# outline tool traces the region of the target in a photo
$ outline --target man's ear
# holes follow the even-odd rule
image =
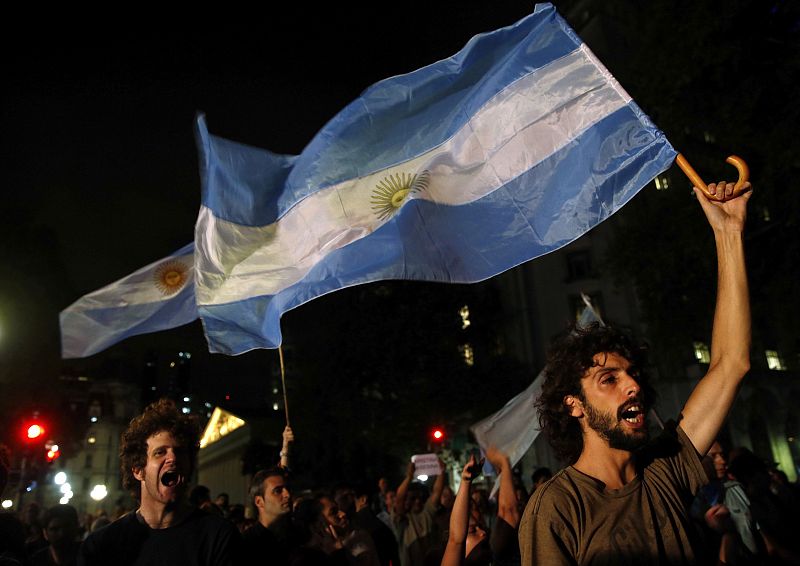
[[[564,397],[563,403],[572,417],[580,418],[584,416],[583,407],[581,401],[576,397],[572,395],[568,395]]]
[[[141,482],[142,481],[144,480],[144,474],[142,469],[134,467],[132,471],[134,478]]]
[[[263,509],[264,507],[264,499],[262,495],[256,495],[254,498],[254,502],[255,506],[259,509]]]

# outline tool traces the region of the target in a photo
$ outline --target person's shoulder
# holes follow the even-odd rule
[[[234,525],[228,520],[214,513],[195,508],[191,512],[188,518],[186,519],[185,524],[190,525],[194,528],[199,528],[205,531],[209,531],[232,534],[235,532],[238,536],[238,531]]]
[[[79,552],[79,564],[84,565],[105,564],[112,557],[117,556],[134,548],[147,536],[148,528],[139,521],[133,511],[122,516],[104,527],[93,532],[82,542]]]
[[[89,534],[85,541],[97,541],[110,540],[122,536],[132,531],[146,531],[147,527],[140,522],[137,517],[135,512],[132,511],[125,514],[103,527]]]
[[[567,467],[558,472],[534,491],[525,509],[524,515],[533,518],[554,510],[564,511],[567,506],[581,505],[578,497],[580,490],[579,484],[580,479],[575,477],[571,471],[571,467]]]

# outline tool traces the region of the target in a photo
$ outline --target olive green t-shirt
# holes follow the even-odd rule
[[[519,536],[522,564],[546,566],[565,564],[595,565],[656,564],[694,564],[704,559],[699,537],[690,520],[688,510],[696,490],[708,481],[695,448],[680,427],[672,426],[637,454],[638,476],[619,490],[607,490],[602,482],[577,470],[571,466],[562,470],[537,490],[527,505],[520,524]]]

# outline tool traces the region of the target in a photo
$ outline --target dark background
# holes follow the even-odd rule
[[[0,234],[0,408],[5,425],[34,406],[57,407],[59,375],[140,380],[146,359],[163,365],[178,351],[192,351],[192,388],[203,399],[245,412],[266,408],[264,392],[275,375],[276,352],[258,351],[234,358],[207,354],[200,324],[128,340],[86,360],[59,360],[58,312],[82,296],[174,251],[192,239],[200,192],[193,132],[194,114],[205,111],[211,133],[281,153],[297,153],[332,116],[376,80],[410,71],[457,52],[472,35],[511,24],[532,11],[532,2],[410,2],[366,8],[297,6],[249,10],[226,7],[224,13],[55,13],[22,15],[5,23],[2,103],[3,210]],[[796,359],[800,346],[796,325],[798,148],[798,3],[785,1],[684,2],[615,0],[604,2],[556,2],[557,6],[636,100],[711,183],[732,170],[721,162],[731,152],[748,158],[759,193],[752,203],[750,256],[757,318]],[[384,450],[400,453],[421,439],[431,422],[484,417],[523,387],[535,373],[492,347],[502,317],[492,285],[447,287],[395,281],[346,290],[312,302],[284,316],[285,343],[291,348],[295,427],[317,440],[314,453],[336,469],[343,453],[371,459]],[[650,187],[614,220],[620,232],[607,265],[637,285],[653,341],[664,345],[660,360],[668,366],[677,328],[702,334],[707,323],[709,276],[707,234],[684,188],[658,195]],[[473,339],[488,354],[468,373],[457,354],[458,306],[468,299],[483,322]],[[372,430],[371,449],[358,435]],[[502,373],[502,387],[491,381]]]

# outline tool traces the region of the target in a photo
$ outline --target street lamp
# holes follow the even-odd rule
[[[96,501],[100,501],[105,498],[108,494],[107,489],[105,485],[95,485],[90,493],[91,498]]]

